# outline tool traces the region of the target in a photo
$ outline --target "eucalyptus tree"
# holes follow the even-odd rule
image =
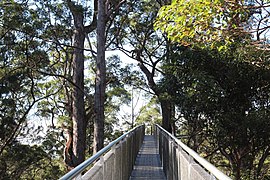
[[[55,141],[55,147],[49,146],[47,140],[40,140],[45,143],[43,147],[46,153],[51,150],[49,148],[57,149],[55,159],[61,159],[59,151],[64,146],[64,159],[69,170],[84,160],[86,148],[86,131],[87,126],[91,131],[92,121],[95,113],[93,109],[94,104],[92,91],[90,85],[85,86],[84,65],[86,50],[92,53],[92,60],[96,57],[95,49],[91,49],[93,44],[90,44],[92,39],[88,38],[88,34],[95,36],[97,5],[97,1],[85,1],[81,3],[69,0],[65,1],[37,1],[3,1],[0,3],[1,7],[1,39],[2,43],[1,50],[3,61],[1,61],[1,102],[3,106],[1,117],[1,126],[4,133],[1,137],[1,152],[6,153],[5,149],[9,147],[19,134],[31,109],[37,104],[37,111],[36,115],[45,118],[51,118],[51,124],[48,135],[53,134],[59,134],[53,138],[49,138],[51,142]],[[117,10],[125,1],[107,1],[106,6],[106,15],[105,20],[107,31],[110,27],[109,23],[117,14]],[[60,129],[63,129],[66,133],[67,137],[63,136]],[[97,139],[103,141],[104,136],[98,135]],[[91,143],[91,132],[90,132],[87,138]],[[90,48],[85,45],[85,40],[88,40]],[[123,97],[123,94],[114,94],[110,92],[115,96]],[[110,75],[107,84],[112,83]],[[92,151],[89,145],[89,154]],[[104,132],[103,128],[98,131]],[[120,92],[125,93],[125,89]],[[108,128],[110,133],[112,128]],[[66,142],[62,141],[66,138]],[[102,147],[103,143],[98,148]]]
[[[103,137],[104,125],[104,115],[101,120],[98,114],[104,114],[104,108],[98,109],[93,112],[91,107],[93,105],[93,101],[91,95],[87,94],[84,80],[84,73],[85,49],[92,53],[92,58],[97,58],[97,86],[98,88],[100,78],[102,78],[102,85],[101,96],[105,97],[105,57],[100,61],[100,50],[105,50],[105,35],[101,41],[98,40],[97,57],[95,50],[91,49],[93,44],[89,44],[90,49],[86,49],[85,41],[88,40],[88,43],[91,43],[91,39],[87,36],[90,34],[93,35],[94,31],[97,27],[97,14],[100,15],[98,12],[98,1],[76,3],[70,0],[68,1],[64,1],[64,5],[56,4],[56,8],[59,6],[71,13],[66,14],[62,11],[55,13],[54,17],[58,17],[60,13],[59,19],[55,19],[56,25],[58,22],[66,22],[65,27],[73,37],[71,41],[67,44],[62,45],[69,48],[62,48],[62,50],[65,54],[65,58],[69,61],[71,58],[71,70],[63,70],[66,72],[70,72],[66,75],[72,76],[71,80],[69,77],[56,75],[58,77],[62,77],[72,88],[72,92],[70,96],[67,90],[66,92],[67,98],[67,110],[71,119],[72,128],[67,128],[68,136],[65,151],[65,161],[70,168],[74,167],[84,160],[86,147],[86,131],[87,119],[93,113],[96,115],[97,121],[94,121],[94,126],[96,127],[100,124],[99,128],[94,128],[94,150],[95,152],[103,146],[103,142],[104,136]],[[113,18],[114,14],[114,10],[124,2],[111,2],[106,6],[107,13],[100,16],[104,18],[103,26],[105,31],[105,25],[110,18]],[[49,10],[54,7],[53,3],[43,3],[48,5],[48,16],[52,13]],[[85,113],[85,98],[87,101],[89,112]],[[101,76],[99,76],[100,68],[100,63],[98,62],[102,62],[102,71]],[[95,106],[104,106],[104,100]],[[99,96],[100,91],[96,89],[95,97]],[[55,42],[57,44],[62,41],[56,37]],[[95,104],[99,103],[100,98],[96,98]],[[102,31],[97,30],[97,35]],[[100,47],[100,42],[104,43]],[[105,11],[102,7],[100,9]]]
[[[85,11],[82,4],[77,4],[71,0],[67,0],[67,5],[69,9],[72,14],[73,20],[73,58],[72,62],[73,74],[73,80],[74,86],[72,92],[72,122],[73,126],[72,133],[72,139],[71,152],[69,149],[67,150],[69,157],[68,155],[69,162],[66,161],[70,167],[74,167],[83,162],[85,158],[86,142],[86,119],[84,99],[84,52],[85,44],[84,46],[85,39],[87,34],[95,30],[96,26],[96,16],[93,11],[97,10],[96,8],[96,0],[94,3],[94,8],[92,11],[92,17],[93,17],[92,21],[89,25],[85,25]],[[90,9],[85,9],[88,11]]]
[[[84,160],[85,142],[85,119],[83,75],[84,51],[84,45],[85,33],[95,30],[95,21],[82,29],[84,12],[81,6],[76,4],[71,1],[66,1],[64,5],[54,1],[49,2],[37,1],[28,2],[24,1],[18,2],[3,3],[3,7],[8,8],[9,12],[16,11],[8,16],[7,17],[5,12],[4,20],[9,21],[15,20],[10,25],[4,24],[7,32],[3,31],[3,37],[7,36],[10,31],[15,31],[18,39],[22,39],[24,42],[24,51],[28,64],[24,64],[24,67],[36,72],[39,75],[55,77],[64,79],[63,84],[58,88],[56,90],[55,94],[60,91],[62,86],[67,90],[68,90],[66,84],[72,85],[73,93],[70,95],[66,90],[67,99],[67,103],[66,107],[69,114],[73,119],[73,126],[72,134],[67,142],[71,142],[71,146],[67,147],[66,156],[66,162],[69,167],[73,167]],[[25,96],[36,100],[36,93],[45,93],[48,99],[52,93],[46,93],[53,91],[46,82],[45,78],[42,83],[41,76],[32,78],[29,84],[33,86],[29,88],[32,94]],[[58,73],[62,71],[57,71],[57,68],[62,69],[60,64],[62,63],[65,69],[63,74]],[[38,87],[47,88],[41,91],[34,89]],[[37,86],[36,81],[41,83],[45,86]],[[74,37],[74,44],[71,38],[72,34]],[[65,54],[65,60],[62,61],[63,54]],[[74,31],[72,32],[72,25],[74,25]],[[66,13],[66,10],[70,10],[70,13]],[[12,52],[11,48],[6,52]],[[37,57],[31,57],[33,53]],[[31,60],[35,58],[39,60],[37,61]],[[24,12],[23,11],[24,6],[26,8]],[[72,24],[72,15],[74,21]],[[72,63],[69,59],[73,59]],[[26,19],[27,16],[31,18]],[[17,21],[20,23],[13,23]],[[54,115],[53,111],[50,112]],[[39,47],[41,50],[35,47]],[[19,51],[18,47],[16,50]],[[11,18],[10,16],[15,16]],[[29,73],[34,75],[34,73]]]
[[[106,38],[105,33],[105,28],[111,28],[109,25],[105,27],[105,25],[115,17],[118,9],[124,1],[117,1],[107,2],[105,8],[99,8],[100,11],[106,11],[106,14],[98,13],[98,1],[84,2],[80,3],[72,1],[64,1],[64,4],[59,4],[59,2],[45,2],[40,4],[47,7],[47,11],[40,10],[45,13],[47,17],[51,17],[50,21],[53,27],[63,27],[63,30],[67,30],[69,36],[73,36],[72,39],[65,41],[61,38],[61,32],[57,31],[57,29],[52,29],[52,35],[60,34],[60,39],[56,35],[52,41],[61,49],[57,50],[56,61],[53,68],[59,71],[62,67],[57,67],[58,62],[62,62],[64,65],[62,72],[58,73],[46,73],[63,79],[64,91],[66,102],[59,102],[65,106],[67,115],[71,117],[71,121],[65,127],[68,136],[65,151],[65,161],[70,168],[75,166],[84,159],[86,146],[85,144],[87,124],[90,125],[95,113],[96,120],[94,122],[94,151],[96,152],[103,146],[104,136],[104,112],[105,90],[105,60],[104,54]],[[91,88],[85,86],[84,68],[85,54],[86,51],[90,52],[92,59],[96,59],[96,83],[95,104],[93,101],[93,96],[88,92]],[[96,35],[96,31],[99,38],[101,33],[103,35],[102,39],[97,41],[98,42],[97,53],[91,41],[92,41]],[[105,19],[103,23],[100,27],[104,29],[95,31],[97,27],[97,15]],[[87,40],[89,48],[83,43]],[[97,108],[93,109],[94,103]],[[50,11],[51,7],[55,11]],[[87,105],[86,112],[85,111],[85,105]],[[101,96],[103,100],[100,101],[99,102]],[[90,20],[90,24],[86,23]],[[101,85],[101,89],[97,88]],[[72,128],[69,128],[71,123]],[[70,89],[72,93],[69,93]]]
[[[104,112],[105,92],[106,86],[106,70],[105,55],[106,45],[105,47],[106,40],[106,24],[117,15],[118,8],[126,1],[114,1],[94,0],[94,9],[93,20],[91,24],[87,26],[83,26],[84,20],[84,12],[81,5],[77,5],[71,1],[67,1],[69,7],[73,15],[76,30],[74,34],[75,39],[74,43],[78,42],[78,47],[77,51],[74,51],[74,55],[77,54],[78,56],[75,61],[76,56],[75,55],[74,60],[78,66],[78,73],[77,79],[80,83],[75,86],[80,88],[75,91],[77,95],[79,89],[83,89],[83,50],[84,46],[85,34],[88,34],[97,28],[97,44],[96,65],[95,98],[95,109],[94,132],[94,153],[101,149],[104,144],[104,123],[105,119]],[[81,120],[82,120],[85,113],[81,108],[83,104],[79,105],[75,101],[73,96],[74,105],[78,105],[77,110],[75,110],[73,106],[73,111],[78,113],[78,115],[82,115]],[[77,136],[82,138],[76,142],[73,141],[74,146],[80,144],[85,144],[85,133],[81,133],[81,134]],[[78,126],[75,128],[83,128],[79,132],[85,132],[85,127],[84,122],[79,122],[78,120],[81,118],[76,118],[78,122],[72,123]],[[83,92],[81,92],[80,99],[77,101],[81,103],[83,102]],[[82,153],[82,148],[84,147],[79,147],[78,152],[80,148],[81,149],[80,153]],[[107,27],[110,28],[110,23]],[[76,41],[76,37],[78,38]]]
[[[105,52],[105,39],[106,17],[106,12],[105,0],[98,0],[98,11],[97,32],[97,47],[96,68],[95,93],[95,111],[94,132],[94,153],[98,152],[99,150],[103,148],[104,144],[104,123],[105,119],[104,110],[105,95],[106,83],[106,73]]]
[[[166,129],[171,132],[172,131],[174,106],[171,102],[170,97],[166,90],[160,87],[156,76],[162,76],[165,74],[160,70],[161,63],[164,59],[168,58],[169,53],[169,41],[160,33],[154,30],[153,26],[159,9],[163,4],[169,3],[169,1],[158,1],[152,0],[150,1],[144,1],[128,2],[124,8],[120,9],[119,16],[113,23],[111,31],[112,34],[115,34],[115,41],[111,47],[122,51],[137,62],[138,66],[144,74],[146,78],[148,83],[148,87],[152,90],[148,92],[158,97],[161,106],[163,119],[162,122],[162,126]]]
[[[129,105],[131,102],[131,93],[129,90],[135,80],[138,84],[141,79],[137,79],[140,77],[140,72],[136,71],[132,65],[128,64],[124,65],[119,56],[114,55],[106,59],[106,81],[105,114],[105,120],[104,135],[105,139],[112,140],[116,138],[120,130],[119,127],[121,124],[121,120],[128,120],[126,119],[120,119],[120,109],[125,105]]]

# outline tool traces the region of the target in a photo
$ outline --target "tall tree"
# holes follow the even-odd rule
[[[85,15],[83,5],[76,4],[72,1],[68,0],[67,4],[72,14],[74,23],[73,42],[74,49],[72,66],[73,72],[73,81],[74,85],[72,95],[72,122],[73,126],[72,133],[72,145],[71,150],[66,150],[71,154],[65,159],[68,159],[67,163],[70,167],[74,167],[83,162],[85,158],[86,142],[86,120],[84,98],[84,47],[85,36],[96,28],[96,16],[93,12],[93,19],[90,25],[86,26],[84,25]],[[94,1],[94,12],[96,9],[96,1]]]
[[[105,42],[106,40],[105,35],[106,17],[106,13],[105,0],[98,0],[98,11],[97,32],[97,48],[96,69],[95,91],[95,111],[94,132],[94,153],[95,153],[104,147],[104,123],[105,119],[104,112],[105,92],[106,84],[106,73],[105,52]]]
[[[47,1],[37,0],[29,1],[4,1],[0,3],[1,7],[0,11],[1,15],[0,31],[1,41],[6,46],[1,46],[1,50],[2,58],[0,75],[1,89],[1,103],[5,106],[0,110],[5,113],[0,116],[3,121],[0,127],[4,132],[1,136],[1,149],[7,156],[6,149],[12,149],[8,146],[15,145],[18,147],[15,141],[16,137],[21,134],[23,126],[32,107],[39,101],[36,115],[51,120],[51,126],[48,131],[47,139],[43,139],[44,146],[41,148],[48,153],[52,149],[58,149],[59,145],[63,145],[61,140],[53,138],[49,138],[51,133],[56,133],[55,137],[63,137],[60,128],[67,130],[67,140],[65,147],[65,161],[69,170],[84,160],[85,153],[86,121],[92,118],[92,96],[85,93],[90,91],[90,86],[85,88],[84,75],[84,51],[86,50],[85,41],[88,33],[93,32],[96,27],[96,20],[94,11],[97,10],[97,0],[91,2],[66,0],[61,3],[57,1]],[[108,37],[107,47],[115,39],[111,36],[108,36],[108,32],[111,26],[111,23],[116,16],[120,7],[125,1],[106,1],[105,8],[106,14],[105,21],[107,26],[103,35],[104,41]],[[112,96],[124,96],[118,93],[128,93],[120,88],[115,88],[119,91],[114,90],[113,95],[111,88],[108,104],[113,100]],[[102,128],[98,128],[98,139],[102,141],[104,137],[101,132],[105,130]],[[107,83],[113,84],[116,78],[111,79],[111,73],[107,79]],[[104,104],[102,108],[97,110],[99,114],[103,114],[104,121]],[[59,127],[54,121],[57,117],[58,123],[65,122],[64,125]],[[108,125],[107,132],[111,132],[112,125]],[[86,139],[92,141],[90,132]],[[95,52],[91,49],[87,49],[91,52],[94,58]],[[91,23],[86,25],[88,19],[92,19]],[[98,144],[99,148],[103,146],[103,142]],[[130,73],[122,72],[119,74],[125,75]],[[57,155],[51,155],[60,157],[59,150]],[[24,106],[27,101],[29,106]],[[93,2],[95,10],[91,11],[93,8]],[[112,106],[108,108],[111,112]],[[51,143],[55,140],[58,143]],[[101,48],[97,48],[100,53]],[[116,104],[112,108],[117,108]]]
[[[111,28],[112,23],[111,23],[118,14],[120,6],[127,1],[123,0],[111,1],[98,0],[98,11],[97,32],[97,48],[96,67],[95,90],[95,110],[94,131],[94,153],[103,148],[104,144],[104,123],[105,119],[104,110],[106,83],[106,70],[105,53],[106,47],[110,45],[114,39],[106,44],[109,29]]]
[[[68,0],[68,5],[73,15],[74,25],[73,44],[74,48],[72,65],[73,71],[73,79],[74,85],[72,92],[72,118],[73,128],[72,135],[73,133],[72,144],[72,154],[70,154],[70,162],[68,162],[69,166],[74,167],[80,163],[84,161],[85,156],[86,138],[86,121],[85,116],[84,93],[83,91],[84,87],[84,46],[85,36],[83,20],[84,20],[84,16],[82,6],[76,5],[72,2]]]
[[[138,66],[144,74],[148,83],[149,88],[151,89],[152,93],[158,97],[162,111],[162,118],[163,116],[162,125],[163,127],[170,132],[172,132],[173,123],[173,112],[174,106],[171,102],[168,94],[165,89],[160,88],[159,84],[155,77],[157,74],[164,75],[159,67],[162,61],[163,60],[168,57],[169,53],[168,42],[161,34],[154,30],[153,25],[159,9],[162,5],[169,3],[169,1],[160,1],[153,0],[149,1],[131,2],[125,4],[128,6],[120,11],[121,16],[114,23],[113,32],[116,32],[116,43],[112,45],[114,45],[136,61]],[[132,50],[129,48],[132,47]]]

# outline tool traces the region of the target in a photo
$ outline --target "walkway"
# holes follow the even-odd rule
[[[131,174],[130,180],[166,180],[166,178],[162,168],[158,152],[157,145],[155,141],[154,136],[146,135],[145,135],[144,139],[143,144],[137,156],[135,164],[134,169]]]

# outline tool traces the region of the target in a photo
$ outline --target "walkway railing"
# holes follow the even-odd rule
[[[157,139],[160,157],[162,162],[163,168],[164,171],[168,180],[209,180],[219,179],[222,180],[232,180],[224,174],[214,166],[203,158],[201,157],[194,151],[188,147],[179,140],[158,125],[155,125],[155,135]]]
[[[80,179],[87,179],[89,180],[102,179],[127,180],[129,177],[133,168],[137,154],[142,144],[144,136],[144,125],[141,125],[126,133],[121,136],[109,144],[94,155],[79,165],[71,171],[62,177],[61,180]],[[86,172],[85,172],[87,168],[92,165],[94,166]],[[93,165],[94,161],[96,163]]]

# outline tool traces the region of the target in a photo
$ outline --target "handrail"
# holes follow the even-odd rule
[[[155,125],[164,132],[171,138],[185,151],[191,156],[203,167],[211,173],[217,178],[223,180],[231,180],[231,178],[230,178],[218,169],[213,165],[203,158],[193,150],[183,143],[178,139],[168,132],[163,128],[157,124]]]
[[[106,146],[91,157],[80,164],[73,169],[69,172],[60,178],[60,180],[69,180],[76,177],[77,176],[82,172],[90,165],[99,158],[110,149],[115,145],[125,138],[126,136],[134,131],[139,128],[145,125],[140,125],[125,133],[118,138],[111,142]]]

